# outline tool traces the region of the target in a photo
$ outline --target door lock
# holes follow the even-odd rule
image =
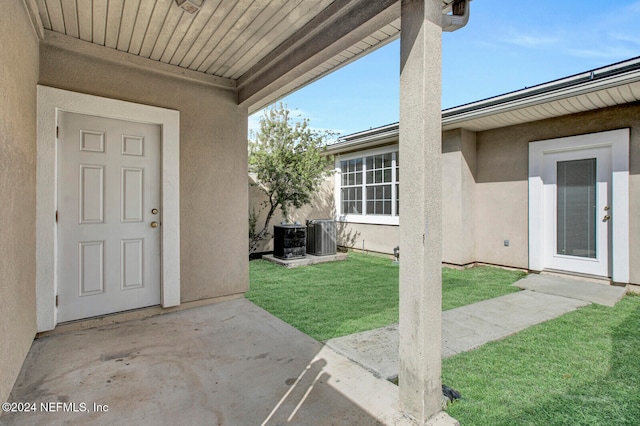
[[[158,214],[158,209],[154,208],[151,210],[151,213],[155,215]]]

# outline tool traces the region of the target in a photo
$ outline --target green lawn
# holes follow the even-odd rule
[[[527,329],[511,337],[484,345],[476,350],[443,360],[443,382],[460,391],[464,399],[449,406],[448,413],[465,425],[640,425],[640,296],[627,296],[613,308],[596,305],[590,305],[547,322]],[[253,302],[320,341],[335,337],[391,324],[398,321],[398,267],[387,258],[350,252],[348,261],[294,269],[286,269],[264,261],[250,262],[251,290],[246,296]],[[443,309],[450,309],[516,291],[510,284],[525,274],[485,266],[464,270],[443,269]]]
[[[506,339],[485,345],[474,351],[461,354],[443,361],[443,382],[460,391],[464,399],[449,406],[449,414],[466,425],[640,425],[640,296],[626,296],[615,308],[591,305],[528,329]]]
[[[249,300],[319,341],[385,326],[398,321],[398,266],[388,258],[351,252],[347,261],[289,269],[262,260],[250,261],[250,291],[245,295]],[[443,269],[443,309],[450,309],[513,292],[519,290],[509,284],[524,276],[523,272],[508,271],[497,268],[479,267],[465,270]]]

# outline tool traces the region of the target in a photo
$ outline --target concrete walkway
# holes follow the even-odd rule
[[[548,275],[531,274],[512,285],[525,289],[519,292],[457,308],[443,312],[442,349],[444,358],[474,349],[488,342],[498,340],[511,335],[531,326],[557,317],[591,303],[613,306],[625,295],[625,287],[617,287],[586,281]],[[379,377],[387,379],[396,379],[398,372],[398,324],[329,340],[326,344],[339,353],[361,365]]]

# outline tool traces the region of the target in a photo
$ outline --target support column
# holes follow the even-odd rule
[[[441,137],[441,29],[442,2],[438,0],[401,0],[401,56],[400,101],[400,156],[402,160],[402,182],[400,196],[402,207],[400,223],[400,245],[402,253],[400,273],[399,372],[399,396],[402,410],[421,424],[425,424],[432,416],[441,411],[441,270],[442,248],[441,213],[442,198]]]

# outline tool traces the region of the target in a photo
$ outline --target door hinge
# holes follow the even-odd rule
[[[55,306],[58,307],[59,301],[59,297],[57,294],[55,297]]]
[[[55,222],[58,223],[58,212],[56,209],[55,216]]]
[[[59,126],[56,126],[56,138],[59,138]]]

